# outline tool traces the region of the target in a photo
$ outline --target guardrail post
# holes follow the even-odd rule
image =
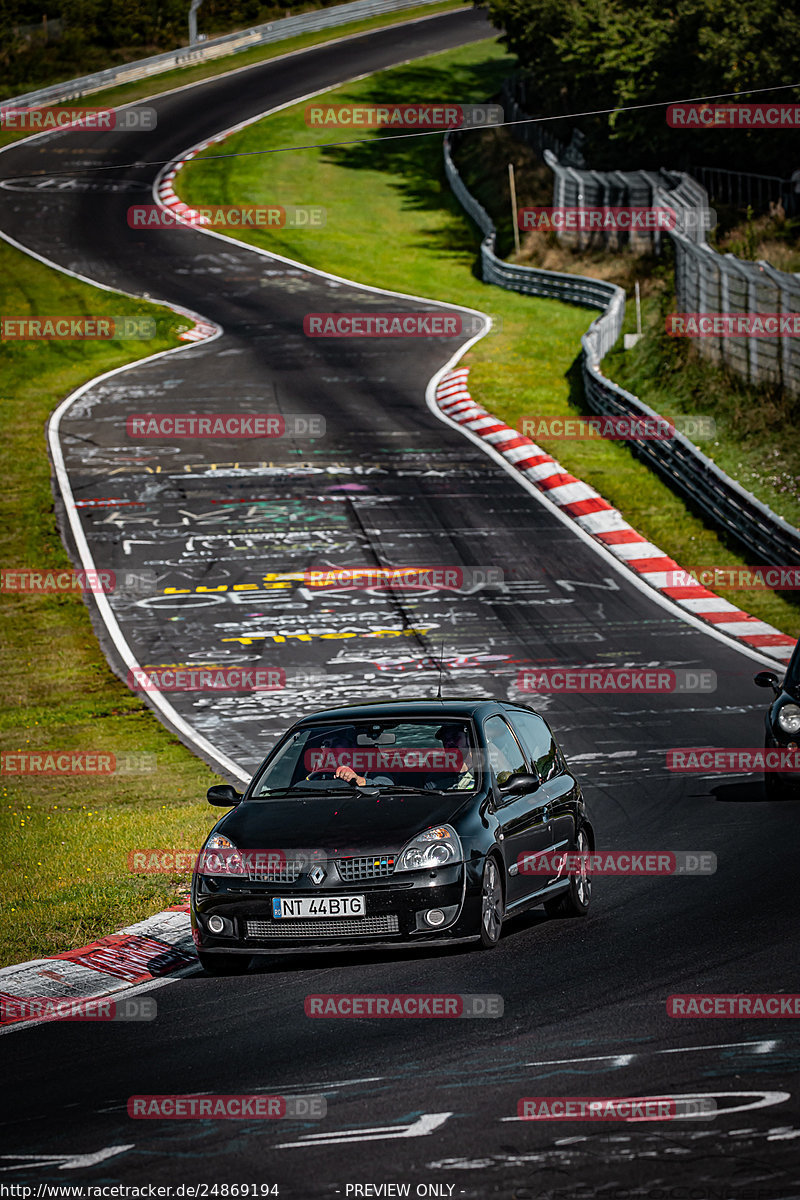
[[[758,264],[774,285],[779,298],[780,312],[782,316],[800,313],[800,279],[794,287],[786,280],[785,276],[766,261],[760,260]],[[797,341],[790,337],[781,337],[781,349],[779,358],[781,381],[786,390],[794,395],[800,394],[800,379],[793,360],[793,349],[796,353]],[[791,304],[794,299],[794,308]]]
[[[191,47],[196,44],[198,40],[197,17],[197,11],[204,0],[191,0],[190,10],[188,18],[189,26],[189,43]]]

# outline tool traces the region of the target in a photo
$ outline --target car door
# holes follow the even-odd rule
[[[576,786],[560,749],[546,721],[536,713],[522,709],[516,709],[509,713],[509,718],[517,736],[532,763],[532,768],[540,780],[541,801],[547,806],[552,837],[551,849],[555,852],[574,847],[576,835],[575,818]]]
[[[537,785],[527,792],[504,797],[501,784],[513,773],[532,771],[526,755],[507,721],[502,716],[496,715],[485,719],[483,730],[488,756],[488,762],[495,786],[496,812],[498,823],[497,837],[502,850],[507,876],[506,907],[512,908],[538,887],[544,887],[550,878],[540,878],[520,870],[520,858],[546,850],[552,841],[548,815]]]

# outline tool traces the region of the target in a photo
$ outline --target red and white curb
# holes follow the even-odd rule
[[[182,158],[171,162],[167,170],[157,183],[156,198],[161,205],[172,212],[180,221],[195,228],[207,224],[207,220],[197,211],[182,201],[174,189],[173,182],[179,170],[198,153],[213,144],[224,140],[230,134],[226,133],[208,140],[186,152]],[[180,340],[189,341],[201,341],[212,336],[217,330],[217,326],[199,319],[192,329],[180,335]]]
[[[171,908],[83,947],[53,956],[0,968],[0,1032],[39,1022],[42,1018],[6,1018],[6,1006],[19,999],[57,1002],[95,1000],[116,995],[176,973],[184,973],[199,966],[191,935],[188,905]]]
[[[587,533],[591,535],[643,581],[699,619],[725,634],[773,658],[783,661],[790,659],[796,640],[724,600],[700,584],[671,585],[670,573],[683,571],[681,567],[660,549],[641,535],[595,490],[569,473],[550,455],[532,441],[504,423],[471,398],[467,385],[468,368],[458,368],[445,374],[436,388],[436,403],[444,415],[490,444],[550,501]]]

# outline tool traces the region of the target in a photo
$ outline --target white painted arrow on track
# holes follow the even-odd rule
[[[429,1134],[444,1124],[452,1112],[423,1114],[417,1120],[409,1125],[375,1127],[332,1133],[306,1135],[297,1142],[279,1144],[276,1148],[309,1147],[341,1143],[355,1143],[374,1140],[417,1137]]]
[[[11,1155],[0,1155],[0,1160],[12,1160],[19,1164],[14,1166],[0,1166],[0,1171],[26,1170],[35,1167],[58,1166],[60,1170],[72,1170],[83,1169],[97,1164],[132,1148],[134,1144],[111,1146],[88,1154],[56,1155],[15,1154]]]

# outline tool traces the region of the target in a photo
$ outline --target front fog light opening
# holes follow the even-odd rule
[[[439,927],[445,922],[445,913],[440,909],[433,909],[427,911],[424,918],[427,924],[433,927]]]
[[[226,923],[223,918],[216,914],[209,917],[207,922],[209,931],[216,935],[222,934],[225,928]]]

